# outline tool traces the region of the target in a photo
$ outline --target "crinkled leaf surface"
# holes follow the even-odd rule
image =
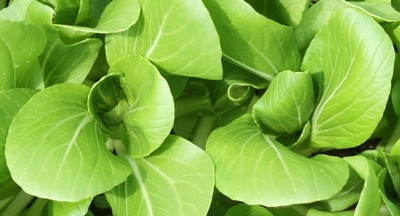
[[[126,128],[126,136],[124,141],[127,146],[127,154],[133,157],[142,157],[148,155],[160,146],[171,131],[174,121],[174,104],[172,95],[167,82],[159,73],[156,67],[143,57],[137,54],[133,54],[121,58],[110,67],[109,73],[120,73],[124,75],[127,84],[133,97],[133,101],[129,101],[129,109],[123,117],[123,121]]]
[[[82,83],[90,71],[95,61],[102,43],[99,39],[91,38],[72,44],[66,45],[60,39],[55,29],[48,27],[46,29],[48,42],[44,51],[40,58],[44,74],[44,82],[47,87],[59,83]]]
[[[231,207],[228,211],[225,216],[245,216],[243,215],[250,216],[273,216],[267,209],[260,206],[251,206],[244,204],[238,204],[238,205]]]
[[[327,25],[317,34],[307,51],[302,66],[303,70],[310,71],[318,84],[319,94],[319,101],[312,118],[311,146],[321,148],[347,148],[357,146],[366,140],[372,133],[382,116],[390,91],[391,80],[394,64],[394,52],[391,40],[380,26],[370,17],[354,9],[342,9],[334,14]]]
[[[22,88],[27,87],[34,88],[40,85],[42,74],[37,59],[45,47],[46,41],[46,36],[44,31],[40,28],[34,25],[18,22],[13,22],[5,20],[0,20],[0,62],[1,60],[0,69],[0,89],[6,89],[18,87]]]
[[[226,126],[214,130],[207,142],[206,150],[212,158],[216,167],[216,186],[223,193],[232,199],[239,200],[252,205],[262,205],[272,207],[312,202],[329,198],[339,191],[345,184],[349,175],[347,166],[345,162],[338,158],[320,155],[310,159],[301,156],[291,151],[261,132],[253,121],[250,115],[245,115]]]
[[[140,14],[140,6],[138,0],[113,0],[106,6],[95,26],[91,27],[80,26],[72,25],[60,25],[56,24],[57,27],[64,30],[69,31],[89,32],[94,33],[102,33],[104,34],[120,32],[127,30],[130,27],[137,22]]]
[[[71,84],[59,84],[45,89],[34,96],[24,105],[15,117],[10,127],[8,136],[6,141],[5,154],[12,178],[29,194],[58,201],[66,201],[73,202],[88,198],[111,189],[125,180],[131,172],[128,162],[124,159],[116,156],[109,152],[106,146],[107,137],[87,112],[86,99],[89,89],[83,85]]]
[[[242,0],[204,0],[205,4],[210,12],[220,37],[223,54],[229,60],[255,74],[268,80],[272,80],[281,70],[289,70],[298,71],[300,64],[300,55],[296,43],[292,43],[295,40],[293,30],[289,27],[281,25],[259,14],[249,5]]]
[[[14,117],[19,110],[26,102],[30,98],[38,91],[30,89],[11,89],[9,90],[4,90],[0,91],[0,124],[0,184],[10,177],[10,174],[8,170],[4,153],[4,148],[9,127]]]
[[[311,115],[314,107],[314,97],[313,82],[310,74],[302,72],[283,71],[276,76],[269,86],[266,92],[257,103],[253,106],[253,115],[255,119],[269,128],[280,133],[291,134],[300,130]]]
[[[89,198],[78,202],[65,202],[51,201],[48,206],[48,212],[50,216],[71,215],[84,215],[88,212],[89,206],[91,203],[93,198]]]
[[[209,79],[222,79],[221,50],[217,33],[210,17],[203,3],[199,0],[190,1],[172,0],[141,0],[142,14],[138,22],[131,28],[127,31],[118,34],[114,34],[106,37],[106,47],[107,59],[110,65],[119,58],[130,53],[138,53],[146,57],[154,64],[171,74]]]
[[[201,216],[206,215],[208,209],[211,202],[214,186],[214,166],[209,156],[203,151],[185,139],[172,135],[165,140],[162,146],[148,157],[139,159],[135,159],[127,158],[130,162],[133,173],[125,182],[115,188],[111,191],[106,193],[106,197],[112,207],[113,215],[133,215],[142,216],[146,215],[151,216],[155,215],[172,216],[188,216],[186,215]]]
[[[377,216],[381,205],[381,201],[379,189],[379,184],[377,176],[373,168],[368,159],[361,156],[354,156],[345,158],[344,159],[351,167],[353,169],[359,174],[361,178],[365,180],[364,185],[363,192],[362,190],[361,196],[355,210],[354,216]]]

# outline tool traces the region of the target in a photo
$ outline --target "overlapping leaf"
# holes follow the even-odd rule
[[[354,9],[342,9],[334,14],[327,25],[316,35],[306,53],[302,66],[303,70],[309,71],[318,83],[319,97],[318,104],[312,118],[311,146],[322,148],[347,148],[356,146],[362,143],[370,136],[377,125],[383,114],[390,91],[391,80],[394,64],[394,52],[391,40],[381,27],[370,17]]]
[[[114,215],[134,215],[141,216],[145,215],[184,216],[188,215],[201,216],[206,215],[208,209],[211,201],[214,185],[214,169],[213,164],[209,156],[193,144],[179,137],[171,135],[166,140],[161,147],[148,157],[139,159],[134,159],[128,158],[134,175],[129,176],[128,180],[111,191],[105,194],[112,208]]]
[[[277,206],[283,206],[301,203],[306,203],[326,199],[339,192],[346,182],[348,177],[348,169],[346,163],[338,158],[320,155],[310,159],[301,156],[289,150],[282,145],[260,132],[256,125],[252,120],[251,116],[245,115],[226,126],[214,130],[207,142],[206,150],[212,158],[216,167],[216,186],[223,193],[232,199],[239,200],[252,205]]]
[[[90,88],[75,84],[59,84],[41,91],[29,100],[15,117],[10,127],[5,149],[7,162],[12,178],[27,192],[36,196],[53,200],[75,202],[104,192],[123,182],[131,172],[129,165],[126,160],[117,157],[107,150],[106,143],[107,137],[87,112],[86,98]]]

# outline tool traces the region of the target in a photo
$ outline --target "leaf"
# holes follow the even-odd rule
[[[270,19],[275,20],[285,25],[297,26],[302,18],[303,14],[308,7],[310,1],[306,0],[279,0],[277,1],[264,1],[263,8],[261,13]],[[256,1],[258,0],[253,0]]]
[[[26,102],[31,97],[37,92],[36,90],[26,89],[12,89],[0,91],[0,104],[3,104],[0,107],[0,123],[1,121],[0,128],[0,184],[2,183],[10,177],[10,174],[8,170],[4,153],[4,148],[9,127],[14,117],[20,109]]]
[[[301,156],[289,150],[260,131],[252,120],[251,115],[246,115],[239,118],[228,125],[214,130],[207,141],[206,151],[214,161],[216,169],[216,186],[223,193],[232,199],[242,201],[250,205],[261,205],[269,207],[283,206],[302,203],[307,203],[330,198],[336,193],[339,192],[346,182],[349,174],[346,164],[341,159],[324,155],[319,155],[310,159]]]
[[[292,42],[295,40],[293,30],[289,27],[281,25],[260,15],[249,5],[242,0],[205,0],[204,2],[208,9],[214,22],[220,37],[223,54],[225,58],[250,72],[270,81],[281,71],[286,70],[298,71],[300,64],[300,57],[297,44]]]
[[[350,148],[361,144],[372,134],[383,114],[390,91],[390,87],[394,64],[394,53],[392,43],[382,28],[371,18],[353,9],[342,9],[334,14],[327,25],[317,34],[307,51],[302,66],[303,70],[309,71],[318,84],[319,96],[318,104],[312,118],[311,146],[321,148]]]
[[[88,108],[91,115],[104,129],[110,133],[115,133],[114,129],[118,129],[119,125],[123,122],[124,115],[129,111],[129,107],[128,100],[133,100],[132,96],[130,92],[127,88],[127,85],[122,75],[123,74],[115,73],[103,77],[96,83],[92,87],[89,93],[88,100]]]
[[[296,39],[298,42],[300,50],[306,49],[309,44],[319,30],[328,23],[328,21],[333,14],[337,11],[343,8],[354,8],[372,17],[378,21],[391,22],[396,22],[400,17],[400,13],[396,11],[392,8],[390,4],[381,3],[375,2],[349,2],[342,0],[320,0],[304,14],[303,18],[298,26],[296,27],[295,32]]]
[[[129,176],[128,180],[111,191],[106,193],[106,197],[112,207],[113,215],[133,215],[144,216],[142,215],[185,216],[189,215],[198,216],[205,216],[210,205],[214,186],[214,171],[213,164],[208,155],[188,141],[174,135],[170,135],[165,141],[163,145],[148,157],[139,159],[132,159],[127,156],[134,174]]]
[[[351,169],[352,168],[359,174],[361,178],[365,180],[364,185],[363,192],[362,190],[361,196],[355,210],[354,216],[377,216],[381,205],[381,200],[379,190],[379,184],[377,176],[375,173],[374,169],[371,165],[369,161],[365,158],[361,156],[354,156],[352,157],[347,157],[343,159],[350,165]]]
[[[88,212],[89,206],[91,203],[93,198],[89,198],[78,202],[64,202],[50,201],[49,205],[48,206],[48,212],[50,216],[55,215],[53,216],[64,215],[84,215]]]
[[[396,215],[400,215],[400,211],[399,207],[398,202],[394,201],[392,201],[386,193],[385,187],[385,183],[387,176],[387,171],[386,169],[382,169],[380,173],[378,174],[379,188],[380,195],[381,197],[383,202],[392,216]]]
[[[229,209],[225,216],[245,216],[243,215],[250,216],[273,216],[268,210],[260,206],[251,206],[244,204],[238,204]]]
[[[137,54],[133,54],[121,58],[112,64],[109,71],[110,74],[115,73],[123,74],[129,89],[133,96],[133,100],[129,102],[129,111],[124,115],[123,120],[126,130],[124,140],[125,145],[127,145],[127,154],[135,158],[147,156],[161,145],[172,129],[174,121],[174,105],[173,98],[166,80],[161,76],[156,68],[145,58]]]
[[[312,113],[314,105],[314,97],[313,82],[310,74],[302,72],[283,71],[276,76],[269,86],[267,90],[254,106],[253,109],[253,118],[258,122],[279,133],[292,134],[300,130],[308,120]]]
[[[34,25],[18,22],[14,22],[3,20],[0,23],[0,59],[2,63],[0,65],[0,89],[21,88],[29,87],[30,88],[34,88],[39,87],[40,83],[42,82],[41,77],[42,76],[40,68],[37,61],[37,58],[44,49],[46,42],[46,36],[43,30]]]
[[[24,105],[15,117],[10,127],[8,136],[6,141],[5,154],[12,178],[28,193],[40,197],[60,201],[76,202],[104,192],[123,182],[131,172],[129,165],[125,159],[117,157],[107,150],[106,144],[107,136],[93,120],[87,112],[86,99],[89,89],[85,86],[74,84],[59,84],[45,89],[34,96]]]
[[[77,18],[79,12],[81,0],[72,0],[68,1],[60,0],[56,0],[55,9],[54,19],[54,23],[61,24],[67,24],[71,25],[75,24],[75,22]]]
[[[18,21],[22,21],[25,19],[26,11],[28,7],[34,0],[13,0],[11,4],[7,7],[0,10],[0,20]]]
[[[155,65],[170,74],[208,79],[222,79],[221,50],[217,33],[210,17],[206,9],[200,0],[191,1],[190,4],[186,1],[174,0],[154,0],[152,1],[140,0],[142,11],[141,19],[135,25],[127,31],[106,36],[106,47],[107,59],[110,65],[121,57],[133,53],[137,53],[147,58]]]
[[[106,6],[95,26],[88,27],[84,26],[67,25],[59,24],[55,24],[56,27],[65,31],[72,31],[85,32],[106,34],[111,33],[121,32],[126,30],[130,27],[137,22],[140,14],[140,6],[137,0],[113,0]]]
[[[354,211],[349,211],[333,212],[327,212],[314,209],[310,209],[307,214],[307,216],[352,216],[354,215]]]
[[[79,84],[82,83],[89,73],[95,61],[102,43],[99,39],[92,38],[83,40],[83,41],[77,43],[66,45],[60,39],[55,29],[48,27],[47,29],[47,34],[48,42],[44,51],[40,58],[40,59],[44,73],[44,81],[46,86],[50,86],[59,83],[75,83]]]

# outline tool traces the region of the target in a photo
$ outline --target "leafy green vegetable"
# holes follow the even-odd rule
[[[4,153],[4,148],[10,125],[14,118],[14,117],[19,110],[26,102],[31,97],[37,92],[36,90],[26,89],[12,89],[0,91],[0,104],[7,104],[7,106],[0,106],[0,123],[1,121],[0,128],[0,184],[9,178],[10,176],[9,172],[7,167],[6,160]]]
[[[59,84],[48,88],[38,93],[27,102],[16,115],[10,128],[6,143],[6,152],[7,164],[10,169],[12,178],[26,191],[37,196],[54,200],[75,202],[109,190],[116,185],[122,182],[131,172],[127,161],[111,154],[106,147],[107,136],[93,120],[87,111],[86,98],[89,91],[87,87],[75,84]],[[106,181],[98,181],[106,178],[110,178]]]
[[[262,207],[258,206],[250,206],[243,204],[239,204],[229,209],[229,210],[225,216],[244,216],[242,215],[251,216],[273,216],[268,210]]]
[[[21,88],[27,87],[31,88],[35,88],[39,87],[42,81],[40,67],[38,63],[38,57],[45,47],[46,41],[46,36],[44,31],[38,27],[33,25],[20,22],[14,22],[6,20],[2,20],[0,23],[0,48],[3,52],[0,52],[0,58],[2,59],[2,63],[0,66],[0,89]],[[9,34],[12,30],[13,34]]]
[[[252,205],[276,206],[280,206],[312,202],[329,198],[339,191],[344,185],[348,177],[348,171],[347,166],[342,160],[338,158],[320,155],[311,159],[305,158],[285,148],[284,146],[262,133],[249,115],[245,115],[226,126],[215,130],[211,135],[207,142],[206,152],[212,157],[216,167],[216,186],[223,193],[236,200],[239,200]],[[308,181],[311,183],[304,186],[303,181]],[[249,167],[253,167],[253,169],[246,169]]]
[[[264,124],[269,128],[280,133],[292,134],[300,130],[311,115],[314,107],[314,93],[312,79],[310,74],[299,72],[283,71],[277,75],[275,79],[271,83],[267,91],[254,106],[253,110],[254,118]]]
[[[213,191],[214,181],[214,167],[210,158],[200,149],[184,139],[171,135],[165,141],[163,145],[147,158],[135,159],[128,158],[133,173],[125,182],[106,194],[107,199],[115,212],[115,215],[199,215],[205,215],[210,204]]]
[[[267,80],[272,80],[281,70],[287,70],[298,71],[300,64],[300,57],[296,43],[293,43],[294,39],[293,31],[291,28],[281,25],[258,14],[252,7],[241,0],[204,0],[205,4],[210,12],[215,24],[220,37],[222,49],[224,57],[245,69]]]
[[[75,215],[136,215],[140,216],[189,215],[203,216],[268,215],[280,216],[329,215],[398,215],[400,196],[400,53],[400,0],[322,0],[318,1],[300,0],[73,0],[0,0],[0,216]]]
[[[222,75],[222,70],[220,61],[221,53],[218,37],[208,13],[201,1],[194,1],[189,4],[187,2],[178,0],[167,0],[149,1],[141,0],[142,14],[138,22],[127,31],[116,34],[112,34],[106,37],[106,42],[107,60],[111,65],[119,58],[128,54],[137,53],[147,58],[154,64],[170,74],[209,79],[221,79]]]
[[[391,41],[380,26],[375,23],[373,19],[353,9],[342,9],[335,13],[327,25],[323,27],[313,40],[305,55],[302,68],[310,72],[319,84],[319,94],[318,104],[312,118],[311,146],[322,148],[347,148],[356,146],[365,141],[372,133],[382,116],[390,91],[390,82],[393,71],[394,53]],[[357,94],[348,94],[348,92],[357,92]],[[349,48],[344,51],[343,46]]]

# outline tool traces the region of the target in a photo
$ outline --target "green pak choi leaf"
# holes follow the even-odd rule
[[[130,27],[137,22],[140,14],[140,6],[138,0],[113,0],[106,6],[95,26],[88,27],[84,26],[80,26],[72,25],[72,23],[64,23],[69,25],[55,24],[56,27],[61,29],[65,31],[73,31],[95,33],[100,33],[104,34],[120,32],[127,30]],[[76,11],[73,15],[77,16]]]
[[[132,95],[132,99],[127,101],[129,104],[128,109],[123,116],[123,121],[125,129],[122,139],[127,147],[126,153],[130,156],[135,158],[147,156],[161,145],[172,129],[174,121],[174,104],[172,95],[167,82],[159,73],[156,67],[150,63],[147,59],[137,54],[133,54],[121,58],[110,67],[109,73],[121,73],[126,81],[127,87]]]
[[[253,109],[253,115],[255,120],[265,125],[269,128],[279,133],[292,134],[300,130],[311,116],[314,106],[314,97],[313,82],[310,73],[299,72],[283,71],[276,76],[269,86],[266,92],[254,106]]]
[[[89,198],[78,202],[63,202],[51,201],[48,205],[48,212],[50,216],[69,215],[84,215],[88,212],[89,206],[94,198]]]
[[[0,20],[0,58],[1,62],[0,67],[0,89],[21,88],[40,88],[42,81],[42,73],[37,58],[42,52],[46,44],[46,34],[42,29],[34,25],[20,22],[13,22],[5,20]]]
[[[107,59],[110,65],[119,58],[128,54],[137,53],[147,58],[155,65],[170,74],[208,79],[222,79],[221,51],[218,36],[209,14],[203,4],[200,0],[195,0],[190,2],[178,0],[140,0],[142,11],[141,17],[137,23],[127,31],[106,36],[106,47]]]
[[[372,134],[383,114],[390,91],[391,80],[394,64],[394,52],[392,43],[382,28],[370,17],[354,9],[342,9],[334,14],[327,25],[317,34],[307,51],[302,66],[303,70],[309,71],[318,84],[319,96],[318,104],[312,118],[311,146],[321,148],[350,148],[361,144]]]
[[[253,121],[250,115],[245,115],[234,121],[228,125],[214,130],[210,136],[207,142],[206,150],[214,161],[216,168],[216,185],[219,191],[220,191],[232,199],[242,201],[251,205],[261,205],[271,207],[313,202],[329,198],[341,190],[345,184],[349,175],[348,171],[347,164],[339,158],[321,155],[309,159],[299,155],[291,151],[261,132],[257,126]]]
[[[343,158],[350,166],[353,169],[359,174],[361,178],[365,180],[364,183],[364,187],[360,198],[355,210],[354,216],[377,216],[381,205],[381,201],[379,189],[379,184],[377,176],[373,168],[368,159],[361,156],[352,156],[354,157],[349,157]]]
[[[108,151],[106,144],[107,136],[94,121],[87,111],[86,99],[90,89],[82,85],[72,84],[59,84],[45,89],[34,96],[24,105],[15,117],[10,127],[5,148],[5,154],[12,178],[28,193],[40,197],[60,201],[76,202],[91,197],[109,190],[124,181],[131,172],[129,164],[125,159],[117,157]]]
[[[171,135],[165,141],[162,146],[149,156],[145,158],[133,159],[127,157],[133,171],[133,175],[129,176],[127,181],[118,186],[111,191],[106,193],[106,197],[112,207],[113,215],[134,215],[141,216],[145,215],[184,216],[190,215],[197,216],[205,216],[210,205],[214,187],[214,166],[209,156],[204,152],[193,144],[186,140],[177,136]]]
[[[257,13],[252,7],[242,0],[205,0],[204,2],[210,12],[220,37],[223,54],[225,58],[247,70],[267,80],[272,80],[280,71],[287,70],[297,71],[300,66],[300,56],[294,37],[293,30],[289,27],[281,25]]]
[[[58,35],[56,30],[49,27],[46,29],[48,42],[44,51],[40,58],[41,63],[44,73],[44,80],[45,86],[50,86],[59,83],[75,83],[79,84],[83,82],[89,73],[95,61],[102,43],[99,39],[89,38],[79,42],[67,45],[62,42]]]
[[[243,215],[250,216],[273,216],[267,209],[260,206],[251,206],[244,204],[238,204],[238,205],[231,207],[228,211],[225,216],[245,216]]]
[[[25,89],[12,89],[0,91],[0,104],[3,104],[0,107],[0,167],[0,184],[9,178],[10,174],[7,167],[4,149],[6,140],[8,133],[9,128],[14,117],[20,109],[26,102],[30,98],[37,92],[37,90]]]

